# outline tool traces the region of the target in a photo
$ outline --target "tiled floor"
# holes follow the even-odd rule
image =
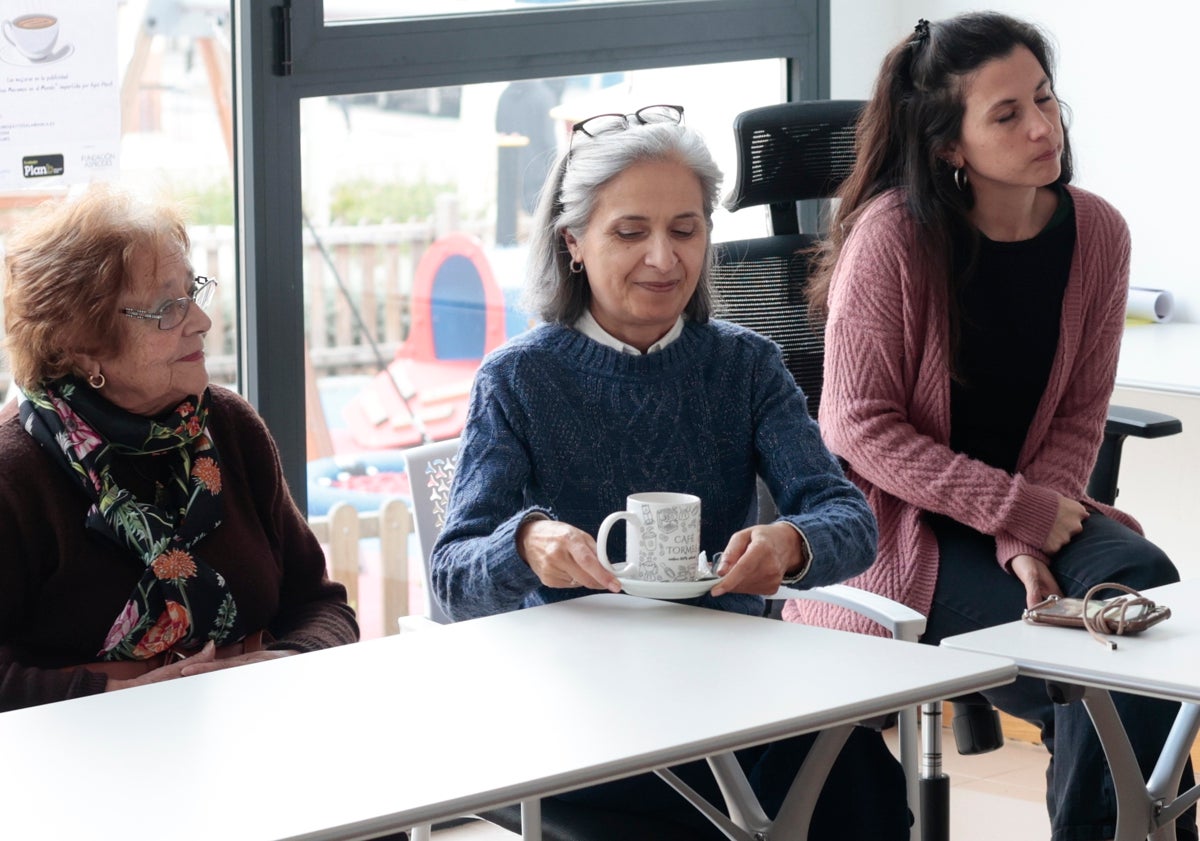
[[[957,841],[1010,841],[1017,838],[1032,841],[1049,838],[1049,826],[1044,799],[1047,753],[1041,746],[1009,740],[998,752],[964,758],[953,751],[953,736],[947,732],[945,743],[944,769],[951,779],[951,840]],[[474,822],[434,833],[434,841],[501,841],[517,837],[486,823]]]
[[[944,768],[951,780],[951,825],[950,838],[954,841],[1000,841],[1049,839],[1050,831],[1045,802],[1045,777],[1048,755],[1043,746],[1009,740],[1000,750],[987,754],[964,757],[954,752],[953,737],[947,734],[944,744]]]

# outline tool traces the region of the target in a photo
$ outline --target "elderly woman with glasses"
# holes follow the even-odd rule
[[[235,393],[208,384],[204,344],[211,322],[203,308],[211,298],[217,281],[193,275],[184,223],[172,208],[147,205],[113,188],[93,186],[75,200],[47,204],[6,241],[4,305],[8,357],[19,392],[0,414],[0,712],[354,642],[359,632],[343,587],[326,578],[324,553],[289,495],[271,437],[255,411]]]
[[[866,568],[875,552],[876,526],[866,502],[826,449],[776,345],[751,331],[711,318],[711,226],[721,175],[701,137],[681,124],[682,108],[654,105],[630,115],[604,115],[576,124],[568,152],[553,169],[539,201],[529,263],[528,296],[544,322],[486,357],[474,383],[446,523],[432,554],[432,587],[455,621],[623,588],[622,583],[597,557],[596,533],[605,515],[624,508],[628,494],[664,490],[702,499],[701,548],[711,557],[723,551],[718,583],[689,601],[703,607],[762,615],[764,598],[782,585],[818,586],[840,581]],[[876,732],[857,728],[814,814],[814,838],[908,838],[903,776]],[[683,838],[724,837],[654,775],[647,775],[563,796],[613,809],[652,813],[685,827]],[[803,738],[742,752],[739,757],[769,814],[774,814],[811,740]],[[757,524],[756,477],[761,475],[780,512],[775,522]],[[720,803],[711,775],[702,763],[676,771]]]

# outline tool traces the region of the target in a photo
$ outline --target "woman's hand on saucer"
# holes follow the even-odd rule
[[[548,519],[531,519],[522,524],[516,536],[519,555],[530,567],[545,586],[556,588],[584,588],[620,592],[621,586],[616,577],[602,566],[597,555],[595,539],[584,531],[565,523]]]
[[[800,562],[804,548],[800,533],[788,523],[778,522],[766,525],[756,525],[735,533],[724,551],[717,573],[723,578],[710,592],[717,597],[730,592],[771,595],[776,592],[788,570]]]

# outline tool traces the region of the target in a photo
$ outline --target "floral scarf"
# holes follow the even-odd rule
[[[19,411],[23,427],[78,483],[92,502],[84,525],[129,550],[145,569],[143,575],[108,633],[97,656],[105,660],[144,660],[177,646],[198,647],[211,638],[218,645],[243,637],[236,604],[224,578],[195,555],[194,547],[220,524],[222,512],[221,473],[217,452],[206,429],[208,392],[185,400],[172,411],[153,419],[131,414],[110,403],[76,377],[68,377],[21,394]],[[118,483],[112,467],[134,457],[149,460],[167,459],[170,469],[152,501],[137,498]]]

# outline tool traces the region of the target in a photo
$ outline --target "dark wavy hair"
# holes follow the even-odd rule
[[[875,197],[892,188],[903,188],[910,213],[926,234],[925,246],[942,265],[950,311],[951,350],[956,348],[960,320],[957,289],[973,269],[979,234],[966,217],[975,202],[969,183],[961,190],[954,185],[953,171],[942,155],[960,138],[965,107],[964,79],[987,62],[1008,56],[1021,45],[1035,56],[1053,87],[1054,54],[1048,37],[1034,25],[998,13],[982,12],[961,15],[939,22],[920,21],[913,33],[889,52],[882,64],[871,96],[856,127],[856,165],[841,187],[827,238],[818,246],[807,292],[813,313],[822,317],[827,311],[829,285],[838,257],[858,215]],[[1064,119],[1061,170],[1057,183],[1068,184],[1072,176],[1072,157]]]

